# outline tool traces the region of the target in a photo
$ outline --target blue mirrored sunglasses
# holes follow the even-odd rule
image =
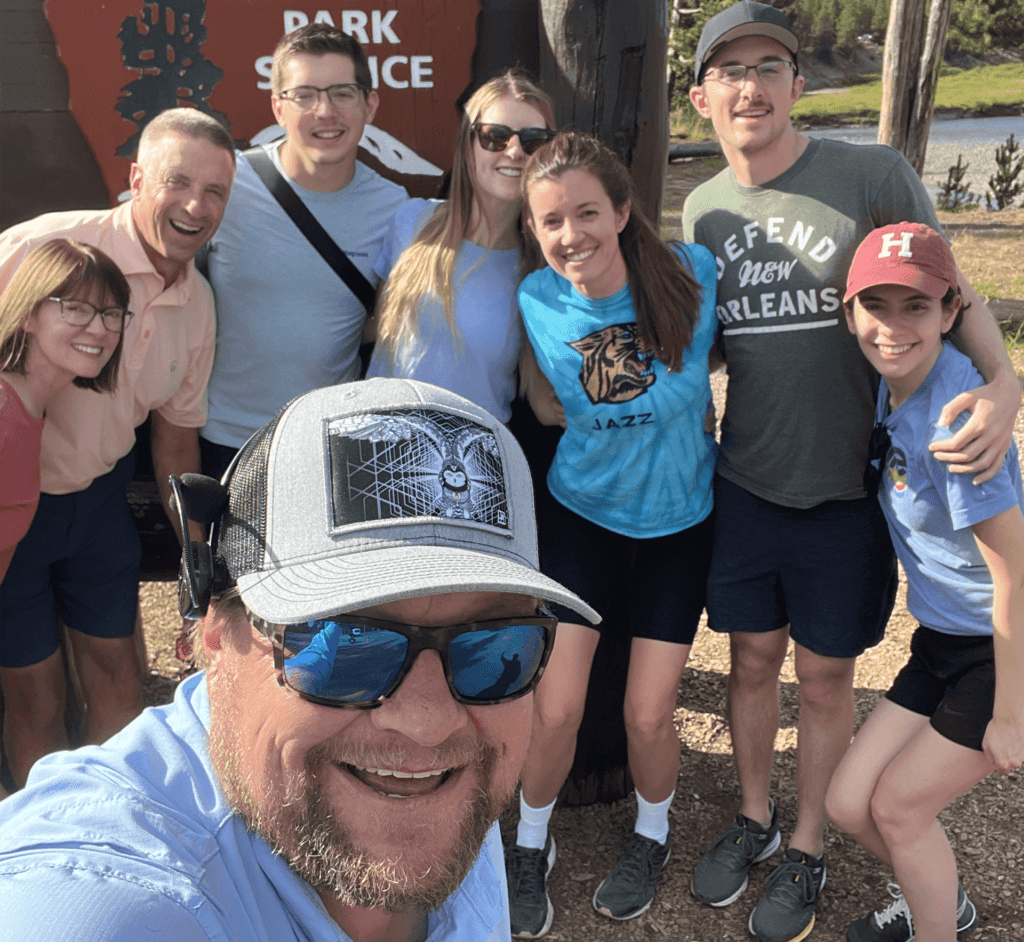
[[[543,609],[537,616],[500,619],[444,627],[424,627],[342,614],[295,624],[273,624],[249,612],[250,623],[273,642],[278,681],[313,702],[337,708],[374,709],[397,690],[423,650],[437,650],[451,694],[457,702],[469,705],[498,704],[524,696],[536,687],[553,648],[557,619]]]

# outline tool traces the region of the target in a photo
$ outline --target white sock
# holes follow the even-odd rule
[[[520,792],[520,821],[518,825],[516,844],[524,848],[543,849],[547,839],[549,822],[555,805],[555,801],[544,807],[536,808],[527,804]]]
[[[636,795],[638,810],[635,828],[635,832],[656,841],[661,844],[665,843],[669,834],[668,814],[674,795],[674,791],[663,801],[656,803],[647,802],[637,790]]]

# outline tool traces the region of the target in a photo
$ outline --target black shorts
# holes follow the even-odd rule
[[[899,673],[885,697],[894,703],[912,712],[929,717],[932,727],[945,738],[971,749],[981,752],[984,734],[993,714],[995,687],[994,647],[992,636],[953,635],[922,626],[915,631],[911,643],[911,657]]]
[[[623,623],[613,613],[626,612],[632,636],[681,644],[692,644],[704,608],[713,529],[713,512],[708,518],[678,533],[644,540],[618,534],[577,515],[553,498],[545,487],[537,495],[541,571],[576,593],[610,621],[594,627],[598,630]],[[579,615],[559,605],[550,606],[560,621],[581,624]]]
[[[852,658],[881,641],[895,601],[898,576],[895,556],[883,514],[876,498],[828,501],[808,509],[789,508],[762,499],[718,475],[715,479],[715,533],[708,593],[709,626],[715,631],[761,633],[777,630],[789,623],[792,640],[820,656]]]
[[[199,440],[201,467],[202,473],[219,481],[236,455],[239,449],[213,442],[199,435]]]
[[[58,618],[72,629],[97,638],[123,638],[131,635],[135,625],[140,576],[141,544],[125,493],[134,471],[134,450],[83,491],[60,495],[41,494],[38,509],[29,530],[16,549],[0,592],[0,664],[5,667],[25,667],[41,662],[59,649]]]

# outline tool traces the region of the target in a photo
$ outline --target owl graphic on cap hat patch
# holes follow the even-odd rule
[[[331,421],[328,427],[335,526],[376,520],[427,516],[465,520],[508,529],[509,521],[504,471],[497,441],[491,430],[464,417],[431,409],[415,409],[347,416]]]

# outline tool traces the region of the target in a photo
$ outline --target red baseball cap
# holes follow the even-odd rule
[[[844,302],[850,300],[863,289],[883,284],[893,284],[917,288],[930,297],[941,299],[950,288],[958,289],[957,263],[945,239],[931,228],[919,223],[902,222],[873,230],[865,238],[856,251],[848,276]]]

